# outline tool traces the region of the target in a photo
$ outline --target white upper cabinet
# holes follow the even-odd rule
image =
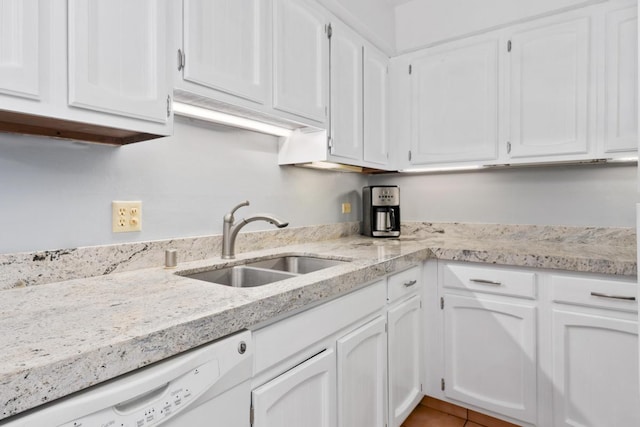
[[[273,5],[273,72],[273,105],[276,109],[324,124],[327,118],[328,76],[328,49],[329,43],[327,34],[328,22],[324,11],[310,2],[298,0],[274,0]]]
[[[364,83],[363,104],[364,121],[363,125],[364,131],[364,148],[363,160],[367,163],[376,164],[384,168],[389,163],[389,131],[388,127],[389,91],[389,58],[372,47],[365,45],[364,50]]]
[[[625,7],[608,8],[605,15],[605,51],[604,74],[605,78],[604,153],[610,158],[612,153],[628,152],[637,150],[638,126],[638,75],[637,71],[638,51],[637,4],[634,3]]]
[[[331,97],[330,114],[331,154],[338,157],[356,160],[361,160],[363,156],[363,44],[361,38],[341,23],[333,22],[331,26],[332,31],[330,45],[330,69]]]
[[[268,90],[267,73],[269,51],[268,34],[269,2],[262,0],[184,0],[183,35],[184,62],[183,79],[190,82],[263,104],[267,101]]]
[[[499,66],[498,61],[498,36],[482,36],[430,50],[410,62],[410,85],[411,119],[411,143],[409,161],[412,165],[471,161],[496,159],[498,147]]]
[[[167,64],[167,30],[165,26],[167,9],[166,1],[142,0],[133,2],[126,0],[113,0],[108,2],[75,0],[68,1],[69,84],[69,105],[99,111],[158,122],[165,122],[169,119],[171,101],[168,89]]]
[[[40,95],[39,72],[39,49],[40,5],[38,0],[1,0],[0,5],[0,92],[23,97],[37,99]]]
[[[590,103],[595,94],[593,47],[590,41],[592,23],[589,15],[544,19],[512,32],[509,39],[511,44],[509,82],[510,158],[555,156],[560,155],[586,155],[589,151],[592,137],[591,124],[594,120]]]

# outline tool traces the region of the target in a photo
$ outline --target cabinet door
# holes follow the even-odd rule
[[[640,426],[640,395],[638,379],[638,328],[637,321],[623,320],[584,313],[568,312],[556,309],[553,313],[553,353],[554,357],[553,380],[555,426]]]
[[[330,43],[330,63],[331,101],[330,111],[331,117],[331,154],[340,157],[358,160],[362,159],[363,153],[363,43],[360,37],[341,24],[334,21],[332,25],[332,35]]]
[[[267,35],[268,2],[261,0],[184,0],[184,46],[186,59],[183,79],[261,103],[265,102],[267,89],[265,76],[266,66],[265,60],[268,53]]]
[[[297,0],[274,0],[273,40],[274,66],[274,108],[322,123],[326,122],[326,115],[328,83],[328,38],[326,33],[327,23],[323,12],[305,1]]]
[[[445,396],[523,421],[534,422],[536,415],[536,321],[535,308],[524,304],[504,302],[446,294],[444,301],[444,322]]]
[[[510,93],[510,154],[511,158],[542,157],[558,155],[576,155],[588,153],[590,140],[590,113],[589,102],[594,93],[591,77],[594,73],[590,35],[591,20],[588,16],[561,22],[539,21],[536,25],[513,33],[511,39],[509,87]]]
[[[606,93],[605,114],[605,153],[611,153],[637,150],[638,111],[637,107],[638,93],[637,89],[638,77],[637,69],[638,51],[637,4],[634,6],[607,12],[606,16],[605,89]]]
[[[430,50],[427,54],[412,61],[410,66],[411,106],[411,148],[410,161],[412,165],[482,160],[491,160],[497,158],[498,142],[498,40],[494,37],[489,38],[475,38],[465,42]]]
[[[388,68],[389,60],[384,54],[366,45],[364,52],[364,91],[363,98],[364,120],[363,124],[364,132],[364,155],[363,160],[368,163],[385,166],[388,164],[389,152],[388,140],[389,136],[388,124],[389,80]]]
[[[337,344],[338,366],[338,427],[384,427],[386,423],[386,410],[387,344],[385,328],[386,320],[384,316],[380,316],[338,340]]]
[[[422,376],[420,367],[422,362],[421,352],[422,340],[421,326],[422,322],[420,296],[415,295],[407,300],[394,305],[388,312],[388,333],[389,405],[390,419],[389,426],[394,427],[399,427],[419,402],[422,396],[421,380]]]
[[[68,0],[69,103],[73,106],[162,123],[168,120],[170,104],[167,73],[166,12],[167,6],[164,0],[142,0],[136,1],[120,0],[100,1]]]
[[[0,5],[0,92],[23,97],[37,99],[40,93],[39,80],[39,17],[41,7],[38,0],[1,0]]]
[[[335,388],[336,366],[335,353],[332,349],[328,349],[252,391],[252,402],[254,414],[253,427],[283,427],[294,426],[317,427],[332,427],[336,426],[335,407]]]

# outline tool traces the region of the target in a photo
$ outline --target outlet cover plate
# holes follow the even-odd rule
[[[130,232],[141,231],[141,217],[142,211],[141,207],[142,203],[141,201],[112,201],[112,230],[114,233],[125,232]]]

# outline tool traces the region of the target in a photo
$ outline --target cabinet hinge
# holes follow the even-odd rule
[[[327,137],[327,142],[328,150],[330,154],[333,154],[333,141],[331,136]]]
[[[443,309],[444,309],[444,297],[441,297],[440,300],[440,308]]]
[[[511,152],[511,143],[509,142],[507,142],[507,154],[510,154]]]
[[[254,422],[254,408],[252,404],[251,403],[250,410],[250,425],[253,426]]]
[[[408,72],[411,76],[412,72],[412,65],[410,64],[408,70]]]
[[[423,389],[423,385],[421,382],[420,386],[420,390],[422,393]]]
[[[408,152],[408,160],[411,161],[412,159],[412,153],[410,149]]]
[[[388,325],[389,324],[385,323],[385,333],[389,332],[388,331]]]
[[[180,71],[184,69],[186,60],[185,53],[180,49],[178,49],[178,71]]]
[[[330,24],[328,24],[327,28],[326,26],[326,31],[328,39],[331,39],[332,37],[332,25]]]
[[[441,378],[441,390],[444,391],[445,389],[445,379],[443,378]]]
[[[169,118],[171,113],[172,102],[171,101],[171,97],[169,94],[167,97],[167,118]]]
[[[511,52],[512,48],[512,42],[510,39],[507,43],[507,52]]]

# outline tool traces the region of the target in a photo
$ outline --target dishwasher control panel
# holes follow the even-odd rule
[[[200,396],[215,383],[220,374],[217,360],[212,360],[194,369],[180,377],[156,389],[134,398],[59,426],[60,427],[141,427],[152,426],[176,414],[191,401]]]

